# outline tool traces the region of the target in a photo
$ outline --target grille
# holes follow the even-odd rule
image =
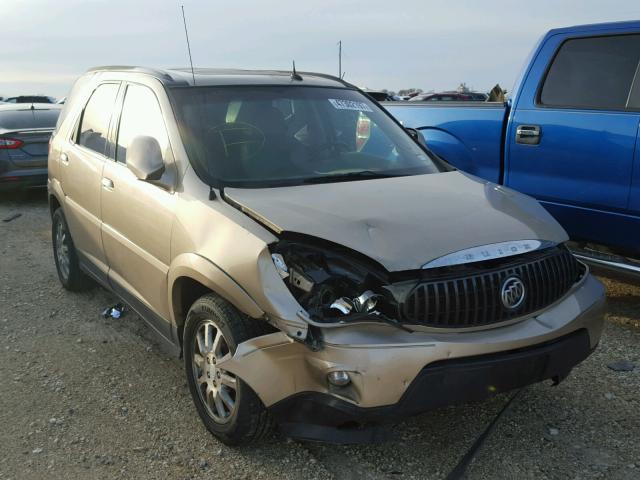
[[[525,315],[544,308],[564,296],[583,273],[583,268],[566,248],[557,247],[541,252],[535,252],[535,256],[523,255],[507,264],[481,271],[476,270],[470,273],[450,275],[436,279],[422,281],[408,295],[403,303],[399,305],[399,313],[402,321],[436,327],[453,328],[462,328],[489,325]],[[510,309],[503,305],[501,294],[502,282],[510,276],[517,276],[524,284],[525,296],[518,308]]]

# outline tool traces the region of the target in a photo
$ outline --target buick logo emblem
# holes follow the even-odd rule
[[[510,309],[516,309],[524,302],[525,296],[525,288],[524,284],[520,278],[516,276],[510,276],[503,281],[500,293],[502,302],[505,308]]]

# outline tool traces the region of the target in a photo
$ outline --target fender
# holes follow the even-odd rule
[[[197,281],[225,299],[231,303],[240,311],[253,318],[261,318],[266,314],[248,293],[226,272],[211,261],[196,253],[183,253],[174,258],[169,268],[168,279],[170,312],[174,325],[180,325],[184,320],[178,311],[180,303],[180,292],[175,288],[177,280],[184,277]]]
[[[62,207],[64,206],[64,201],[65,195],[60,182],[57,178],[49,178],[47,183],[48,197],[48,203],[51,210],[51,201],[52,197],[55,198],[59,205]],[[53,214],[53,210],[49,213]]]

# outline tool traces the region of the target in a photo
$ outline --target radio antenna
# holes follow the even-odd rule
[[[291,63],[293,63],[292,68],[291,79],[299,81],[301,81],[303,80],[302,76],[297,73],[295,66],[295,60]]]
[[[191,53],[189,40],[187,27],[185,14],[183,5],[181,5],[184,26],[189,58],[192,76],[194,87],[196,84],[195,76]]]

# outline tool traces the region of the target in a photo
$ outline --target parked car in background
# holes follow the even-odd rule
[[[42,187],[47,185],[47,166],[48,144],[51,135],[62,107],[54,104],[1,104],[0,109],[0,191],[11,190],[28,187]]]
[[[487,93],[477,92],[466,92],[465,94],[471,97],[471,101],[481,101],[483,102],[488,100],[489,96]]]
[[[428,93],[424,94],[419,94],[409,99],[408,101],[413,102],[439,102],[472,101],[472,97],[470,95],[462,93]]]
[[[22,96],[9,97],[3,100],[6,103],[15,103],[19,104],[26,103],[56,103],[55,98],[47,96],[33,95],[28,95]]]
[[[549,31],[537,44],[521,74],[510,99],[505,103],[484,103],[457,106],[443,102],[438,105],[389,103],[385,107],[406,126],[418,129],[424,136],[431,150],[454,166],[496,183],[504,185],[536,197],[565,228],[574,241],[574,253],[595,265],[636,276],[640,275],[640,140],[638,134],[640,119],[640,21],[634,21],[563,28]]]
[[[391,94],[387,92],[370,90],[365,89],[364,92],[371,97],[377,101],[381,102],[382,101],[396,101],[400,98]]]
[[[473,400],[547,379],[559,382],[597,347],[603,325],[604,287],[566,249],[567,234],[534,199],[453,169],[430,152],[376,102],[342,79],[313,73],[212,70],[153,70],[131,67],[102,67],[81,76],[68,98],[51,143],[48,180],[55,262],[61,284],[71,291],[86,288],[88,275],[126,300],[184,359],[185,375],[197,411],[208,430],[228,444],[246,443],[266,435],[275,420],[289,437],[338,442],[370,441],[377,437],[376,425],[452,403]]]

